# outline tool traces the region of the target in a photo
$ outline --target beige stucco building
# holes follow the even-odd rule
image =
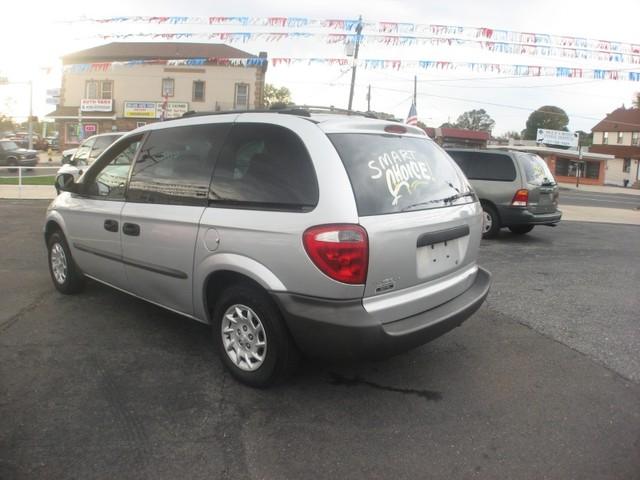
[[[112,43],[63,56],[64,69],[59,104],[55,111],[47,115],[58,123],[61,147],[67,148],[94,134],[112,131],[127,131],[150,122],[179,117],[188,111],[250,110],[262,107],[267,58],[264,52],[257,56],[225,45],[217,44],[136,42],[132,43]]]

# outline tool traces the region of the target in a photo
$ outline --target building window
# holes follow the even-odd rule
[[[85,99],[113,99],[113,81],[109,80],[87,80],[85,87]]]
[[[193,84],[192,101],[197,102],[201,102],[205,101],[205,82],[203,81],[194,81]]]
[[[632,132],[632,145],[635,146],[640,146],[639,137],[640,132],[636,131],[637,132]]]
[[[608,144],[608,132],[603,132],[603,135],[602,144]]]
[[[597,179],[599,178],[600,168],[600,162],[596,161],[587,161],[586,164],[586,178]]]
[[[136,122],[136,128],[139,128],[146,125],[147,123],[148,122],[143,122],[140,121]]]
[[[241,84],[239,83],[235,85],[234,109],[247,110],[249,106],[249,84]]]
[[[623,132],[617,132],[617,142],[618,144],[622,144],[623,142]]]
[[[628,173],[630,172],[631,163],[631,159],[629,158],[624,158],[623,161],[623,172]]]
[[[166,78],[162,79],[162,97],[173,97],[174,95],[175,86],[175,82],[173,78]]]

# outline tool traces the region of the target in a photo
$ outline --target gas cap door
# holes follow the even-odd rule
[[[213,228],[209,228],[206,232],[204,238],[204,242],[205,246],[208,250],[212,252],[216,250],[219,246],[220,242],[220,238],[217,230]]]

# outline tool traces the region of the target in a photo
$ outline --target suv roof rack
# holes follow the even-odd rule
[[[216,111],[212,112],[202,111],[198,112],[194,111],[189,111],[183,114],[181,118],[185,118],[201,116],[216,115],[239,113],[273,113],[295,115],[306,117],[311,117],[311,113],[322,113],[363,116],[369,118],[379,119],[379,117],[372,112],[365,112],[343,109],[330,106],[323,106],[294,105],[283,108],[246,110],[238,110]]]

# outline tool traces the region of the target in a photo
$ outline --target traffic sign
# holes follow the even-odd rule
[[[577,147],[578,145],[579,134],[575,132],[562,131],[545,129],[538,129],[537,131],[536,142],[552,145],[556,145],[568,147]]]

